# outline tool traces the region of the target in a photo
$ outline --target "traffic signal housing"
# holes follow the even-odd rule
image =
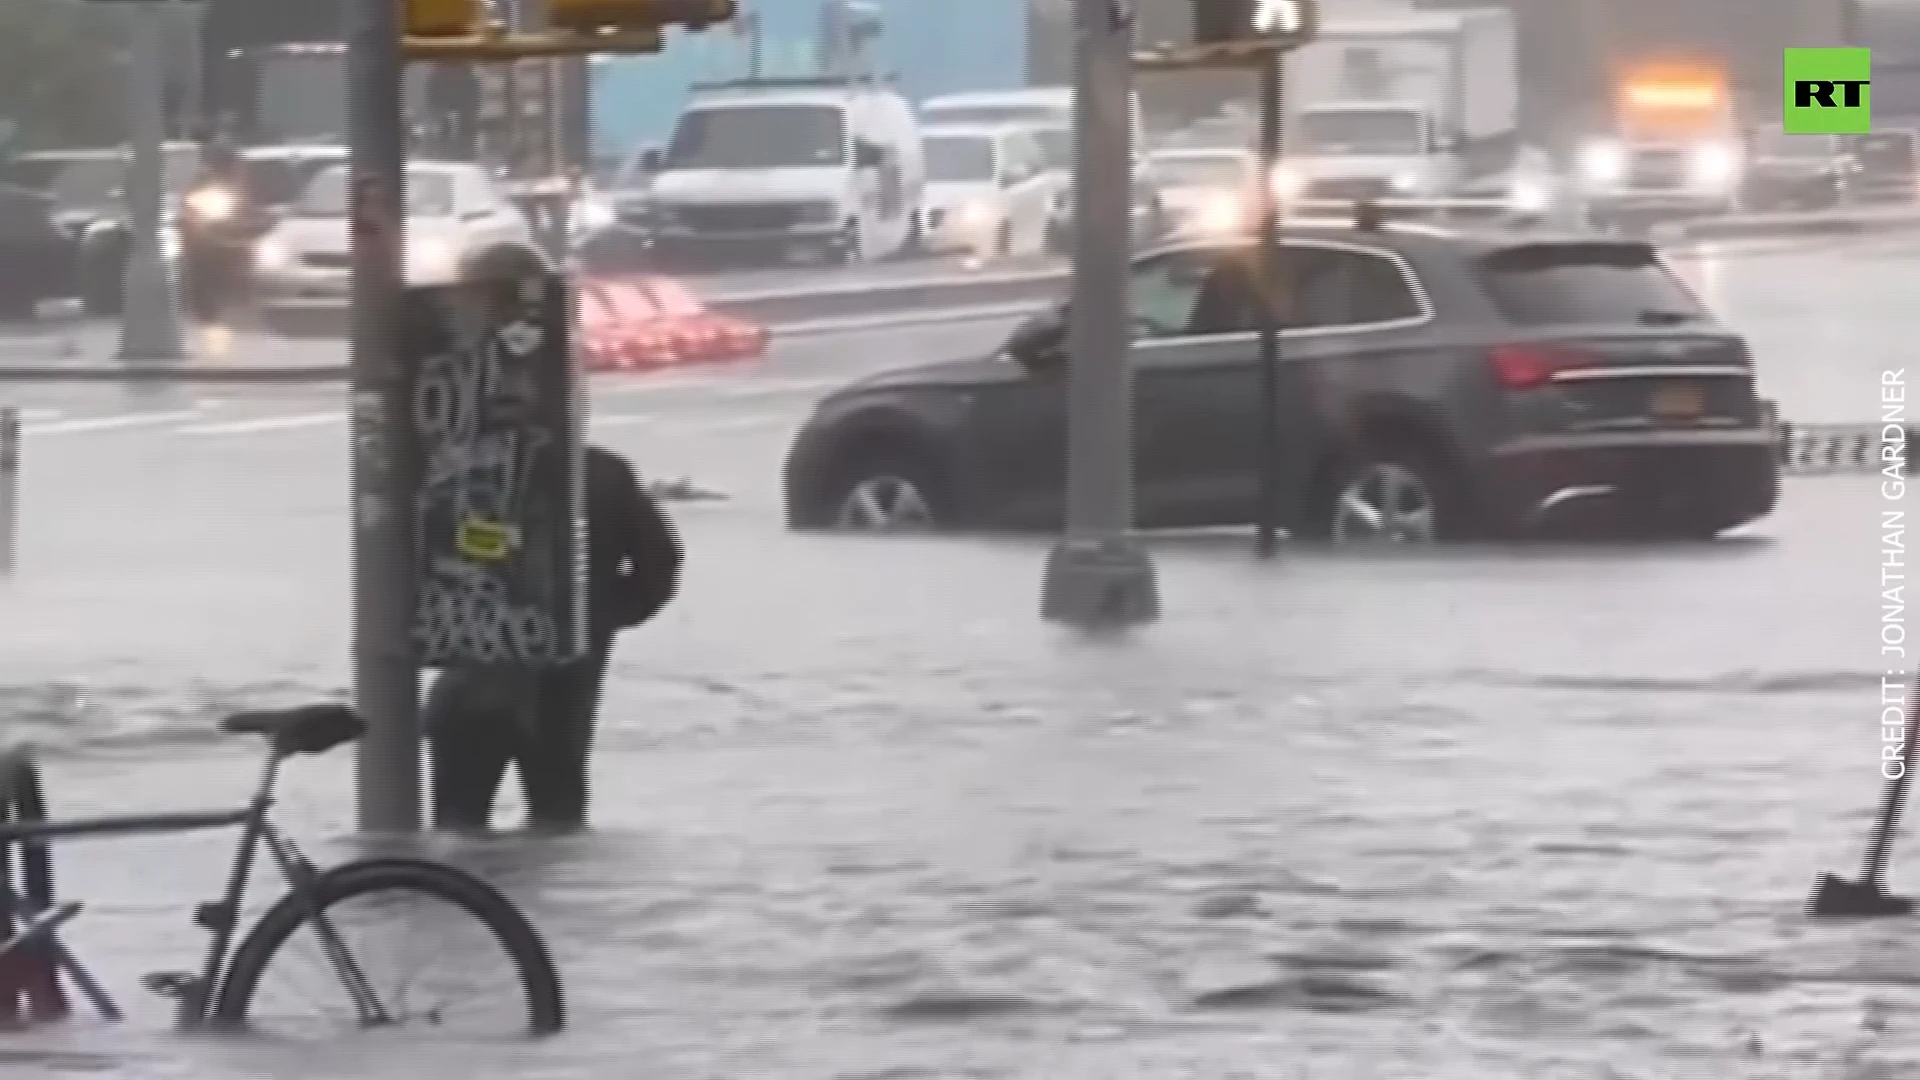
[[[404,0],[402,11],[403,35],[407,39],[445,40],[480,36],[487,32],[491,16],[483,0]]]
[[[412,59],[486,61],[612,53],[655,53],[663,49],[665,28],[677,26],[698,32],[734,20],[738,14],[738,0],[549,0],[546,29],[534,31],[510,31],[492,17],[485,0],[403,0],[403,54]]]

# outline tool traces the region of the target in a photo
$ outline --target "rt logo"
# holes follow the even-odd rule
[[[1799,48],[1784,50],[1784,79],[1783,128],[1787,134],[1863,134],[1871,131],[1871,50],[1860,48]]]

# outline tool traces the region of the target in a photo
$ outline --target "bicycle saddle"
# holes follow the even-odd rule
[[[267,738],[276,752],[283,755],[316,755],[357,739],[365,733],[368,724],[348,706],[341,703],[319,703],[281,709],[251,710],[233,714],[222,720],[221,729],[227,733],[260,735]]]

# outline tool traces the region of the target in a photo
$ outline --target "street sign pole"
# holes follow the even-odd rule
[[[1067,531],[1046,562],[1042,601],[1042,618],[1086,629],[1110,629],[1152,622],[1160,615],[1158,587],[1153,564],[1133,533],[1135,523],[1129,295],[1130,238],[1133,4],[1127,0],[1076,0],[1075,187],[1077,211],[1068,337]]]
[[[184,357],[185,349],[175,289],[161,241],[164,188],[162,153],[165,138],[164,69],[160,3],[135,3],[126,77],[132,135],[125,190],[130,232],[130,248],[125,268],[119,358],[128,361],[177,361]]]
[[[370,729],[356,749],[356,803],[358,826],[363,832],[416,833],[422,826],[419,670],[413,638],[417,590],[413,553],[413,497],[419,486],[418,455],[411,436],[408,384],[400,350],[405,144],[402,116],[402,30],[398,0],[353,0],[348,45],[351,254],[350,365],[352,429],[353,696]]]
[[[1259,67],[1259,180],[1256,190],[1256,209],[1260,240],[1256,276],[1260,295],[1258,332],[1260,417],[1258,478],[1259,500],[1256,534],[1256,555],[1264,559],[1276,555],[1280,496],[1279,396],[1280,322],[1290,294],[1281,276],[1279,230],[1282,208],[1276,190],[1276,176],[1281,157],[1281,54],[1276,50],[1264,57]]]

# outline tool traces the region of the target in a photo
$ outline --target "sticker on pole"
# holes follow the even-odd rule
[[[477,562],[499,562],[509,558],[517,545],[517,531],[513,526],[500,522],[470,517],[459,524],[456,537],[456,548],[462,556]]]

